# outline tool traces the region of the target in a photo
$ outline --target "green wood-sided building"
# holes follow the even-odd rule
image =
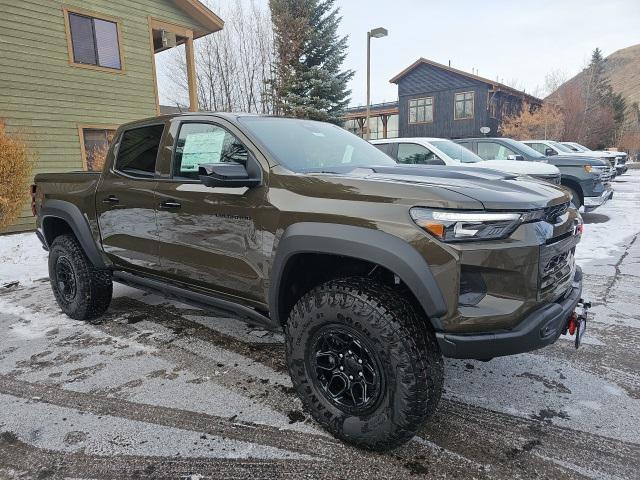
[[[117,126],[123,123],[158,114],[159,110],[154,54],[184,43],[185,48],[191,110],[197,110],[196,80],[193,43],[195,39],[223,29],[223,21],[198,0],[70,0],[66,2],[55,0],[0,0],[0,117],[6,124],[8,133],[17,132],[29,142],[37,157],[34,173],[92,169],[94,165],[94,153],[104,147]],[[35,224],[29,208],[26,203],[22,215],[7,231],[30,230]]]

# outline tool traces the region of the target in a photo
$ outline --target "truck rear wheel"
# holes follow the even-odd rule
[[[435,410],[441,396],[443,379],[443,363],[435,337],[421,313],[406,298],[390,288],[366,278],[349,278],[330,281],[315,288],[302,297],[293,308],[286,329],[286,345],[287,363],[294,387],[308,410],[320,424],[338,438],[358,446],[374,450],[385,450],[401,445],[412,438],[428,416]]]
[[[58,304],[64,313],[71,318],[78,320],[90,320],[100,316],[108,309],[112,296],[112,279],[110,270],[96,269],[91,263],[75,238],[70,235],[62,235],[55,238],[51,245],[48,264],[50,279],[54,295]]]

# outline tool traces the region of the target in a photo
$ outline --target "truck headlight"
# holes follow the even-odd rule
[[[500,239],[508,237],[523,221],[529,221],[533,219],[525,218],[519,213],[456,211],[433,210],[419,207],[410,209],[410,214],[414,222],[420,227],[440,240],[447,242],[457,242]]]

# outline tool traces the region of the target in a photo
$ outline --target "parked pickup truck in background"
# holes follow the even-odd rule
[[[564,146],[568,148],[573,152],[583,153],[587,153],[599,158],[606,156],[610,163],[610,154],[615,155],[615,167],[618,175],[622,175],[628,171],[627,161],[629,155],[625,152],[617,151],[613,149],[609,150],[599,150],[597,151],[591,150],[581,144],[574,142],[559,142]]]
[[[572,202],[576,208],[584,207],[585,212],[592,211],[610,199],[613,195],[613,191],[609,184],[611,177],[610,168],[607,163],[599,159],[568,155],[560,155],[547,157],[521,142],[512,139],[483,137],[479,138],[454,140],[458,143],[465,146],[485,160],[509,158],[515,160],[538,161],[552,164],[559,168],[562,176],[561,180],[562,186],[569,190],[572,196]]]
[[[617,174],[617,156],[610,152],[576,152],[558,142],[547,140],[523,140],[522,143],[529,146],[540,153],[548,157],[559,155],[569,155],[590,158],[596,158],[602,160],[610,166],[613,179]]]
[[[512,174],[526,175],[558,185],[561,185],[561,175],[558,167],[540,162],[532,162],[509,160],[497,160],[485,161],[466,148],[448,139],[417,137],[415,138],[397,138],[371,141],[372,144],[393,158],[400,164],[440,165],[473,167],[478,168],[488,168]]]
[[[295,390],[315,419],[337,437],[366,448],[382,450],[407,442],[438,405],[443,385],[443,357],[484,359],[534,350],[553,343],[568,328],[581,295],[582,277],[573,256],[582,231],[581,219],[564,190],[550,184],[492,171],[434,167],[430,169],[403,167],[365,141],[333,124],[250,115],[196,113],[157,117],[121,126],[116,132],[102,173],[54,173],[37,175],[32,189],[38,236],[49,253],[49,273],[54,296],[61,309],[73,319],[93,319],[105,313],[111,301],[113,281],[169,295],[200,306],[214,306],[285,333],[286,360]]]

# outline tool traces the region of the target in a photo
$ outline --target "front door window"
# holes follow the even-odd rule
[[[477,154],[485,160],[507,160],[509,155],[517,155],[514,151],[507,147],[501,144],[493,142],[479,142],[477,146],[478,151]]]

